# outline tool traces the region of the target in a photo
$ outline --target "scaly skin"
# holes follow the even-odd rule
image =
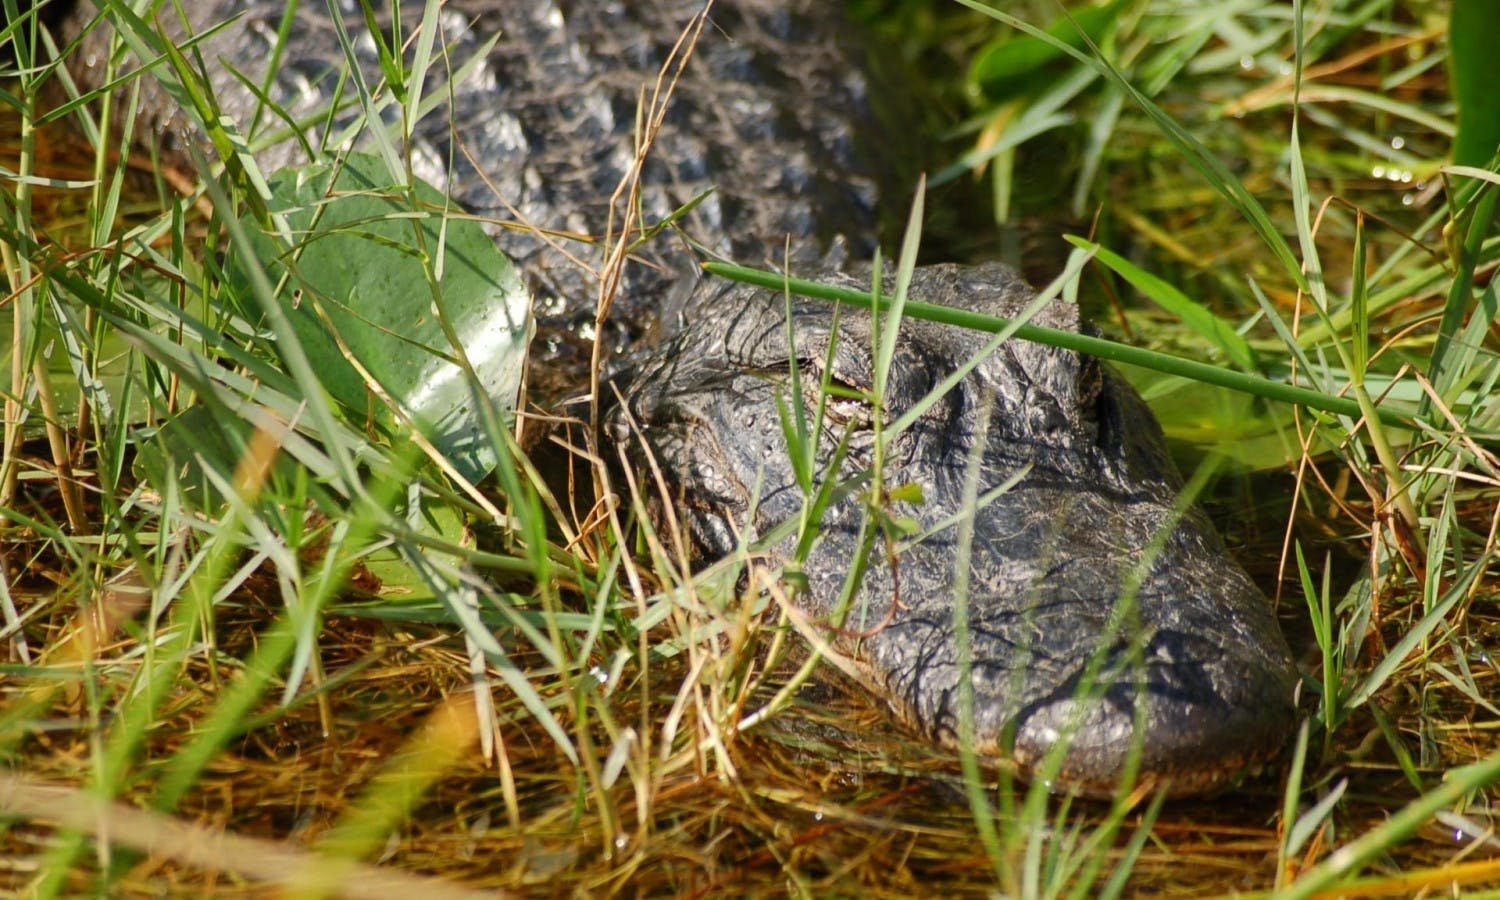
[[[1294,668],[1269,606],[1197,509],[1175,512],[1181,484],[1149,408],[1122,378],[1090,357],[1012,339],[999,347],[905,431],[887,439],[882,484],[920,487],[922,502],[889,502],[887,514],[915,519],[926,537],[889,559],[878,539],[854,607],[837,636],[862,659],[873,684],[910,721],[947,745],[960,737],[960,643],[954,626],[955,604],[967,602],[975,750],[1012,757],[1029,777],[1051,777],[1055,787],[1102,795],[1117,788],[1133,746],[1140,751],[1141,781],[1183,794],[1210,790],[1278,752],[1293,724]],[[832,306],[807,300],[793,306],[794,353],[788,351],[785,301],[778,292],[733,285],[703,296],[684,330],[641,365],[630,390],[629,409],[697,544],[711,557],[732,553],[746,533],[760,534],[801,514],[806,500],[791,466],[779,409],[794,409],[789,392],[800,390],[811,421],[832,341],[832,383],[863,393],[873,388],[869,314],[842,308],[835,333]],[[843,580],[858,552],[876,436],[870,403],[830,397],[821,430],[810,425],[820,472],[847,446],[837,478],[855,485],[827,509],[815,527],[821,537],[801,566],[808,585],[799,602],[831,628]],[[883,420],[890,424],[983,347],[988,336],[910,319],[904,323],[886,386]],[[1009,268],[992,265],[919,267],[910,290],[916,298],[1013,319],[1032,298],[1031,291]],[[973,512],[966,591],[960,590],[958,519]],[[1033,322],[1077,330],[1076,309],[1054,301]],[[1062,734],[1072,737],[1054,776],[1043,763]],[[974,511],[968,502],[1019,475],[1019,482]],[[851,276],[824,270],[812,277],[859,287]],[[773,549],[783,559],[796,547],[793,536]],[[789,359],[795,357],[799,380],[792,384]],[[971,461],[976,481],[966,495]]]
[[[858,488],[849,491],[822,516],[799,601],[859,656],[875,689],[916,726],[951,745],[962,731],[957,687],[961,669],[955,609],[965,603],[971,634],[974,742],[980,752],[1010,756],[1032,777],[1048,776],[1042,761],[1061,740],[1068,748],[1053,785],[1101,794],[1115,789],[1132,745],[1141,751],[1142,779],[1181,793],[1208,790],[1275,753],[1292,727],[1293,665],[1268,606],[1197,510],[1174,513],[1180,483],[1151,412],[1120,377],[1086,357],[1012,340],[990,356],[888,448],[882,483],[920,486],[922,503],[889,502],[887,514],[915,518],[931,535],[915,543],[894,535],[894,564],[879,541],[843,631],[834,608],[867,512]],[[706,557],[732,552],[742,528],[761,532],[800,513],[804,501],[788,463],[776,398],[807,387],[832,341],[830,308],[802,302],[793,311],[801,384],[789,385],[783,299],[774,292],[701,282],[691,246],[754,264],[782,260],[788,237],[800,275],[842,252],[861,257],[875,246],[882,209],[903,211],[918,155],[909,151],[916,129],[882,131],[874,108],[899,109],[902,92],[874,87],[859,44],[827,3],[720,2],[680,81],[639,180],[638,206],[647,224],[714,189],[672,232],[637,249],[618,290],[610,342],[638,359],[629,404]],[[619,226],[630,201],[610,199],[634,166],[639,104],[699,0],[452,0],[439,18],[449,62],[433,67],[426,93],[452,96],[415,126],[412,152],[419,174],[444,187],[470,211],[493,219],[496,238],[527,273],[545,329],[534,357],[566,385],[583,382],[567,339],[593,318],[605,248],[540,236],[517,225],[600,236]],[[283,125],[263,115],[229,69],[262,83],[298,117],[327,108],[344,61],[324,3],[303,2],[274,78],[264,70],[285,6],[214,0],[186,5],[193,33],[242,13],[237,23],[198,46],[226,115],[252,136]],[[925,323],[905,323],[885,401],[891,421],[983,344],[982,337]],[[931,301],[1014,316],[1031,293],[1008,268],[921,268],[912,294]],[[872,410],[859,400],[835,399],[816,442],[822,470],[847,433],[848,452],[836,477],[858,481],[872,464]],[[835,382],[860,391],[871,387],[869,316],[844,309],[833,358]],[[962,580],[956,570],[967,485],[982,494],[1015,475],[1019,483],[972,514],[973,538]],[[171,143],[195,139],[163,92],[147,92],[144,115]],[[376,53],[353,2],[342,0],[361,69],[377,79]],[[265,170],[306,158],[295,144],[256,147]],[[81,82],[96,83],[100,31],[78,56]],[[500,41],[467,78],[445,80],[495,34]],[[1040,314],[1044,324],[1077,329],[1076,311],[1055,303]],[[657,320],[674,336],[652,349],[640,345]],[[402,8],[408,35],[420,19],[421,3]],[[312,119],[312,143],[328,139]]]
[[[719,3],[673,87],[670,104],[637,183],[635,230],[661,222],[695,198],[704,199],[670,231],[636,250],[619,286],[605,339],[620,352],[677,318],[698,280],[699,249],[748,263],[781,261],[789,235],[793,257],[818,260],[836,240],[853,257],[868,257],[882,227],[891,232],[922,164],[916,133],[883,128],[880,120],[911,117],[907,93],[882,88],[865,63],[858,33],[827,3],[799,1]],[[446,190],[469,212],[485,218],[503,249],[525,273],[541,328],[531,378],[577,390],[591,355],[578,339],[592,328],[605,262],[633,201],[616,193],[635,167],[638,126],[664,65],[702,0],[451,0],[443,8],[424,95],[440,102],[413,127],[412,155],[417,175]],[[359,108],[351,85],[339,81],[346,64],[325,0],[304,0],[296,10],[277,69],[265,77],[286,8],[283,3],[204,0],[185,4],[190,29],[184,29],[170,3],[156,18],[169,33],[202,35],[228,21],[232,23],[195,44],[225,115],[250,139],[265,173],[309,160],[283,119],[265,112],[235,72],[260,85],[305,128],[310,145],[331,147]],[[158,133],[167,152],[201,138],[168,95],[146,78],[141,133]],[[345,27],[368,84],[382,83],[378,54],[356,0],[340,0]],[[81,84],[97,86],[109,29],[96,28],[70,65]],[[405,37],[417,30],[425,5],[409,0],[401,6]],[[66,30],[79,33],[97,15],[89,2],[80,2]],[[447,81],[493,39],[498,43],[466,77]],[[897,215],[883,224],[877,202],[882,193],[898,197]],[[344,112],[330,129],[325,112],[338,96]],[[387,103],[381,115],[394,123],[398,108]]]

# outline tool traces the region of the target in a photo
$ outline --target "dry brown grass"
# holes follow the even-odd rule
[[[76,593],[75,561],[25,528],[7,523],[0,534],[7,584],[27,619],[0,672],[0,747],[9,773],[0,785],[0,890],[24,892],[72,832],[90,839],[62,884],[68,894],[260,896],[324,888],[383,897],[462,888],[526,894],[984,896],[1025,883],[1027,847],[1011,843],[999,865],[986,854],[970,811],[958,762],[900,728],[867,689],[829,665],[795,692],[792,707],[741,733],[734,728],[746,712],[762,707],[794,676],[799,651],[767,657],[781,624],[771,613],[742,630],[738,617],[693,605],[649,636],[654,647],[720,615],[736,627],[678,657],[630,656],[614,685],[575,693],[520,642],[506,647],[554,708],[586,762],[576,768],[491,672],[484,683],[499,728],[486,736],[469,656],[448,628],[332,614],[317,639],[321,675],[288,706],[265,699],[174,811],[147,813],[163,763],[193,738],[277,612],[270,578],[254,576],[217,611],[213,644],[192,655],[149,730],[143,763],[118,793],[124,807],[100,806],[72,788],[91,781],[113,702],[130,690],[144,649],[128,597],[96,616]],[[1150,837],[1132,859],[1127,894],[1188,898],[1271,890],[1381,823],[1419,794],[1392,747],[1410,751],[1409,771],[1430,787],[1448,770],[1500,751],[1500,717],[1434,673],[1433,660],[1453,670],[1457,647],[1484,697],[1493,696],[1497,670],[1489,649],[1500,630],[1493,586],[1486,583],[1455,620],[1457,638],[1405,663],[1372,703],[1335,734],[1328,755],[1308,762],[1303,809],[1341,779],[1350,785],[1329,823],[1281,872],[1283,770],[1216,798],[1169,802],[1148,825]],[[1113,212],[1159,253],[1203,284],[1263,263],[1210,194],[1182,189],[1180,160],[1146,158]],[[1362,881],[1335,896],[1443,896],[1500,885],[1500,842],[1487,793],[1458,813],[1435,817],[1413,838],[1387,850]],[[1337,504],[1310,490],[1299,532],[1314,546],[1345,548],[1379,520],[1353,486],[1335,472],[1327,482]],[[427,786],[413,812],[370,849],[352,826],[385,796],[413,783]],[[1385,585],[1369,659],[1395,643],[1423,612],[1407,585]],[[1064,847],[1107,819],[1103,805],[1052,800],[1040,843]],[[38,219],[64,248],[86,227],[75,193],[41,188],[33,199]],[[16,509],[61,520],[64,515],[47,450],[38,446]],[[48,130],[38,173],[68,180],[92,176],[92,152]],[[1382,58],[1358,47],[1319,75],[1327,83],[1363,84]],[[1275,526],[1247,533],[1243,555],[1274,560],[1282,537]],[[1487,533],[1496,501],[1490,490],[1468,500],[1463,521]],[[135,201],[154,210],[155,172],[133,163]],[[1139,810],[1105,850],[1104,873],[1125,858]],[[14,116],[0,114],[0,156],[14,157]],[[1004,791],[1004,772],[989,771],[985,790]],[[89,452],[82,448],[77,473],[89,488]],[[1363,545],[1339,551],[1358,568]],[[1243,104],[1275,102],[1270,87]],[[1397,307],[1392,317],[1405,322],[1422,314]],[[414,880],[385,884],[392,871]]]

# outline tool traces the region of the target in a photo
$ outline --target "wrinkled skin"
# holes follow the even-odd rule
[[[955,627],[961,530],[954,522],[976,508],[972,500],[1020,474],[1018,483],[973,512],[967,591],[975,748],[1012,757],[1030,776],[1051,775],[1056,787],[1106,795],[1119,783],[1133,745],[1138,745],[1143,781],[1180,793],[1207,791],[1278,751],[1292,724],[1294,669],[1267,603],[1197,509],[1174,512],[1181,485],[1154,419],[1132,387],[1092,358],[1011,339],[999,347],[908,429],[888,439],[882,476],[885,486],[918,485],[922,502],[888,502],[887,514],[914,518],[930,536],[889,560],[878,539],[856,603],[838,636],[863,662],[873,683],[910,721],[947,745],[960,733],[960,642]],[[630,411],[653,460],[671,485],[695,542],[711,557],[732,553],[744,537],[801,515],[805,496],[794,475],[778,408],[794,409],[788,392],[801,390],[811,423],[832,340],[832,383],[868,394],[874,382],[870,316],[841,309],[835,340],[831,306],[808,300],[794,306],[794,353],[788,352],[785,303],[780,293],[737,285],[706,296],[686,329],[642,367],[631,390]],[[883,421],[892,423],[984,346],[987,336],[908,319],[891,365]],[[843,580],[858,552],[869,491],[856,487],[826,509],[817,527],[822,537],[802,565],[808,583],[801,604],[831,628]],[[1013,318],[1031,300],[1031,291],[1006,267],[927,266],[916,271],[912,297]],[[831,396],[817,440],[819,466],[826,466],[842,439],[849,447],[838,479],[865,477],[874,459],[874,411],[866,401]],[[1075,309],[1053,302],[1033,321],[1056,328],[1078,329]],[[1062,734],[1072,742],[1054,775],[1043,764]],[[856,278],[824,271],[815,277],[860,286]],[[785,558],[797,543],[794,536],[774,548]],[[1122,587],[1135,575],[1140,583],[1133,595]]]
[[[960,638],[954,612],[967,608],[975,743],[982,752],[1014,757],[1024,773],[1047,778],[1043,758],[1068,735],[1056,786],[1106,794],[1118,783],[1129,748],[1139,746],[1144,779],[1181,793],[1210,789],[1275,752],[1291,729],[1293,667],[1269,608],[1196,509],[1173,517],[1179,484],[1150,411],[1118,376],[1085,357],[1011,340],[889,445],[882,483],[920,486],[923,502],[888,501],[885,514],[913,518],[936,532],[914,545],[898,534],[893,565],[880,539],[842,631],[833,605],[857,548],[865,507],[857,481],[872,463],[872,409],[854,398],[832,401],[816,449],[823,469],[846,431],[850,449],[837,477],[857,482],[817,523],[822,536],[805,561],[804,608],[862,660],[871,682],[909,722],[951,745],[960,733]],[[702,281],[695,268],[702,252],[760,264],[790,257],[800,274],[840,279],[815,261],[866,256],[878,242],[882,219],[901,218],[920,160],[915,128],[888,128],[906,92],[882,86],[836,6],[808,0],[719,2],[677,87],[639,179],[636,201],[647,225],[713,188],[697,208],[627,262],[603,336],[638,363],[611,431],[663,467],[704,559],[733,551],[743,530],[760,533],[801,513],[804,500],[788,465],[776,397],[814,386],[830,342],[831,308],[800,302],[793,312],[801,381],[790,385],[784,307],[780,294]],[[576,389],[583,382],[576,342],[593,321],[608,244],[541,235],[527,226],[600,238],[618,231],[631,200],[611,197],[634,168],[639,101],[700,4],[695,0],[452,0],[438,18],[450,62],[433,68],[426,91],[449,98],[415,126],[411,150],[418,173],[491,222],[496,239],[526,272],[543,325],[532,368]],[[234,25],[197,45],[227,117],[253,138],[264,170],[307,158],[295,143],[269,144],[258,137],[279,127],[229,71],[239,70],[300,117],[327,107],[344,63],[326,5],[303,2],[274,76],[265,75],[284,4],[208,0],[185,5],[192,33],[241,13]],[[891,422],[984,343],[980,336],[914,321],[904,324],[885,404]],[[1008,268],[922,268],[914,297],[1012,316],[1031,294]],[[869,317],[843,310],[832,371],[835,384],[866,391],[871,384]],[[170,150],[197,139],[163,91],[145,91],[141,113]],[[957,578],[962,528],[946,523],[973,507],[966,501],[1019,474],[1018,484],[973,513],[966,578]],[[340,0],[360,68],[378,82],[376,48],[351,0]],[[103,30],[91,32],[73,67],[82,85],[98,85]],[[1076,312],[1056,303],[1041,314],[1043,324],[1077,329]],[[467,77],[444,80],[498,33],[498,43]],[[326,134],[314,118],[307,139],[318,146],[351,117],[347,110]],[[421,20],[421,3],[401,7],[408,33]],[[1122,583],[1140,568],[1139,589],[1122,601]],[[93,16],[86,8],[63,31],[77,33]],[[659,321],[672,336],[647,349]],[[159,18],[183,33],[170,9]]]

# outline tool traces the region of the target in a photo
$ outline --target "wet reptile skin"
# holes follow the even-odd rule
[[[956,745],[960,730],[960,645],[954,627],[955,605],[966,597],[976,749],[1011,756],[1028,775],[1037,775],[1062,734],[1072,738],[1053,785],[1101,796],[1115,789],[1137,740],[1143,781],[1180,793],[1209,791],[1277,752],[1292,727],[1295,671],[1269,606],[1198,509],[1176,510],[1181,483],[1150,410],[1124,379],[1092,358],[1016,340],[1003,344],[887,445],[882,477],[887,488],[920,488],[922,501],[884,503],[887,515],[914,518],[921,538],[889,563],[880,537],[843,632],[874,682],[908,720],[944,744]],[[811,300],[794,305],[795,352],[788,353],[785,300],[777,293],[739,285],[719,288],[680,334],[643,364],[630,399],[631,416],[678,500],[676,512],[710,556],[731,553],[746,536],[798,518],[806,504],[781,433],[790,393],[801,389],[820,464],[847,446],[841,474],[853,487],[825,511],[817,525],[822,537],[801,565],[808,585],[801,602],[822,621],[834,618],[845,574],[858,553],[875,437],[874,410],[856,399],[830,400],[821,429],[813,427],[823,369],[847,392],[869,392],[874,378],[870,316],[842,308],[836,333],[830,306]],[[892,423],[983,348],[989,336],[909,319],[904,321],[885,396],[884,422]],[[910,286],[913,298],[1015,318],[1032,299],[1031,289],[1006,267],[922,266]],[[1077,330],[1076,308],[1054,301],[1033,322]],[[965,587],[958,568],[965,510],[973,516]],[[868,279],[829,270],[803,274],[846,286],[868,286]],[[971,502],[1018,476],[1016,484],[978,507]],[[788,557],[797,541],[790,536],[776,550]]]
[[[624,351],[664,318],[675,320],[695,286],[701,251],[749,263],[781,261],[789,238],[794,258],[817,259],[837,240],[857,259],[870,255],[882,223],[898,221],[921,165],[916,137],[883,127],[878,120],[912,116],[911,104],[872,81],[862,45],[843,21],[814,1],[720,3],[701,33],[688,66],[674,69],[671,98],[633,195],[616,195],[631,173],[662,67],[703,5],[701,0],[536,0],[452,0],[444,5],[425,93],[439,102],[412,130],[415,170],[489,223],[504,249],[525,273],[541,326],[535,372],[557,384],[577,386],[590,353],[568,345],[593,322],[606,260],[631,209],[632,238],[702,195],[701,202],[662,237],[636,249],[614,298],[608,343]],[[337,92],[345,63],[333,18],[323,0],[303,1],[293,14],[282,59],[268,82],[265,75],[287,5],[207,0],[187,5],[189,29],[167,3],[156,19],[172,34],[204,34],[229,21],[195,45],[227,117],[249,138],[265,173],[309,158],[281,120],[263,111],[235,72],[260,85],[307,130],[309,144],[334,147],[342,129],[321,121]],[[148,78],[142,105],[148,129],[165,136],[168,150],[196,139],[183,112]],[[378,53],[355,0],[337,0],[360,67],[372,84],[379,82]],[[96,83],[108,31],[92,29],[73,69],[84,84]],[[405,3],[400,16],[408,38],[421,21],[423,3]],[[83,31],[96,13],[85,1],[72,18],[71,31]],[[497,42],[477,69],[450,81],[491,39]],[[346,83],[341,124],[351,120],[356,103]],[[896,195],[895,215],[881,216],[880,195]],[[389,124],[397,114],[392,104],[383,114]]]
[[[893,536],[894,566],[880,541],[843,631],[831,625],[865,512],[859,485],[871,461],[872,409],[857,399],[834,400],[818,437],[820,469],[845,440],[849,451],[837,477],[853,485],[825,512],[798,602],[861,660],[871,682],[912,725],[951,745],[960,733],[960,646],[953,615],[962,602],[970,621],[975,744],[982,752],[1009,756],[1033,778],[1059,739],[1071,740],[1053,785],[1102,795],[1116,788],[1132,747],[1140,749],[1143,779],[1181,793],[1209,790],[1277,752],[1292,727],[1295,672],[1270,608],[1196,509],[1175,510],[1180,482],[1149,409],[1121,377],[1087,357],[1011,340],[889,445],[884,484],[920,486],[922,502],[890,502],[888,512],[918,521],[924,540]],[[834,12],[817,3],[720,2],[676,91],[643,173],[639,207],[649,223],[711,187],[715,190],[680,226],[639,251],[618,291],[613,339],[625,348],[659,318],[670,336],[633,346],[628,409],[615,412],[609,432],[661,470],[704,557],[733,552],[746,530],[763,533],[804,507],[782,434],[789,393],[815,384],[832,338],[831,310],[813,301],[794,305],[795,353],[788,352],[784,299],[776,292],[702,281],[690,244],[752,264],[781,259],[789,238],[798,275],[849,280],[817,262],[837,237],[856,258],[875,246],[882,210],[905,210],[914,155],[879,127],[860,50]],[[570,326],[592,317],[600,282],[576,264],[598,267],[603,250],[569,240],[558,245],[500,224],[517,220],[546,229],[603,236],[627,206],[608,201],[634,163],[639,99],[700,2],[572,3],[457,0],[442,15],[443,38],[455,68],[496,32],[502,37],[479,69],[452,84],[452,104],[425,117],[415,131],[419,172],[495,223],[496,237],[528,274],[541,315]],[[216,2],[192,6],[193,31],[243,10],[238,24],[200,48],[232,119],[249,131],[255,105],[227,72],[227,63],[260,81],[283,6]],[[982,336],[910,320],[904,326],[886,400],[891,421],[983,345]],[[299,11],[272,92],[300,113],[325,106],[339,60],[328,11],[320,2]],[[912,296],[1003,315],[1015,315],[1031,292],[1008,268],[937,266],[918,270]],[[855,393],[871,386],[870,317],[845,308],[834,344],[832,380]],[[972,513],[973,537],[967,555],[959,545],[967,501],[1015,477],[1018,483]],[[1074,309],[1052,303],[1037,320],[1056,327],[1080,328]],[[160,95],[146,105],[168,134],[178,131],[170,104]],[[296,146],[258,151],[264,168],[298,160]],[[365,69],[373,72],[374,45],[351,23]],[[566,368],[565,351],[539,347],[538,359]],[[790,379],[789,354],[797,359],[801,381]]]

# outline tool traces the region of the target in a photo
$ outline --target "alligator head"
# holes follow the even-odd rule
[[[903,321],[881,405],[872,404],[874,323],[868,312],[809,300],[788,303],[780,293],[741,285],[705,285],[675,337],[638,368],[616,427],[638,426],[643,459],[666,476],[671,503],[704,557],[719,557],[781,523],[806,521],[818,536],[798,564],[806,580],[797,602],[858,658],[872,684],[908,721],[948,746],[970,733],[976,752],[1013,759],[1023,774],[1090,795],[1115,791],[1136,753],[1141,781],[1179,794],[1210,790],[1276,753],[1292,728],[1295,669],[1270,607],[1199,511],[1178,501],[1181,484],[1152,413],[1125,380],[1092,358],[1015,339],[1001,343],[897,434],[889,427],[984,349],[989,336],[916,320]],[[1014,318],[1034,295],[1009,268],[993,266],[920,268],[910,288],[911,297]],[[798,393],[814,471],[839,485],[813,523],[807,481],[797,476],[786,434],[797,429]],[[1043,307],[1033,322],[1077,330],[1076,310],[1058,301]],[[861,557],[867,560],[851,606],[838,609],[845,580]],[[772,543],[772,554],[790,562],[800,541],[793,535]],[[967,669],[973,710],[965,714],[960,683]],[[824,272],[822,279],[859,286],[850,276]]]

